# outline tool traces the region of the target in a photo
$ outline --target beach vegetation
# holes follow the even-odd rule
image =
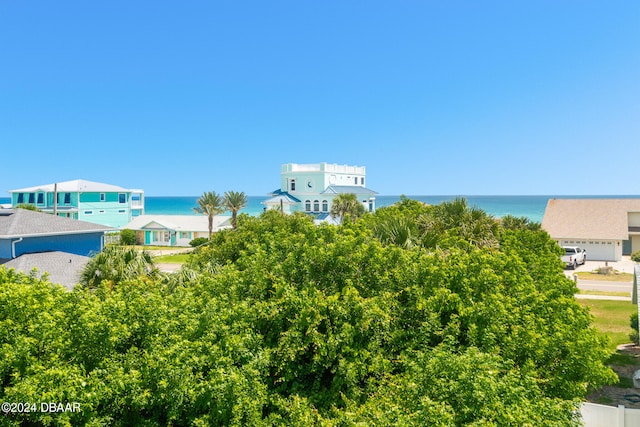
[[[120,244],[123,245],[135,245],[136,243],[136,233],[134,230],[128,229],[122,229],[120,232]]]
[[[19,204],[14,207],[16,208],[34,211],[40,212],[41,210],[34,205],[32,204]]]
[[[224,204],[227,210],[231,212],[232,216],[231,221],[232,227],[234,230],[237,226],[237,217],[238,211],[245,207],[247,205],[248,201],[247,197],[244,192],[230,191],[224,192]]]
[[[44,280],[0,268],[0,395],[6,401],[82,401],[82,413],[56,414],[55,424],[257,426],[292,425],[420,425],[447,426],[496,425],[577,426],[576,409],[589,390],[618,380],[605,363],[609,354],[606,338],[594,329],[592,314],[575,300],[576,285],[564,276],[557,245],[543,232],[526,228],[506,229],[489,216],[459,201],[447,206],[429,206],[404,200],[398,205],[339,225],[316,225],[304,212],[285,215],[270,210],[257,217],[238,215],[237,228],[214,233],[212,243],[191,254],[180,272],[171,276],[150,276],[148,272],[93,282],[69,292]],[[6,425],[54,424],[51,414],[11,414]]]
[[[208,216],[208,224],[209,238],[211,238],[213,231],[213,218],[218,215],[224,212],[225,208],[224,201],[222,197],[214,191],[206,192],[197,200],[198,207],[193,208],[196,213]]]
[[[342,223],[346,220],[354,222],[365,213],[365,209],[362,203],[358,199],[356,195],[352,193],[340,193],[333,200],[330,214],[332,218],[338,218]]]
[[[113,287],[129,280],[143,279],[152,280],[158,276],[159,272],[155,265],[150,253],[146,251],[140,251],[133,247],[128,247],[112,245],[105,247],[102,251],[91,258],[83,269],[80,276],[80,284],[88,288],[94,289],[105,283],[108,287]]]
[[[210,241],[208,238],[202,237],[197,237],[193,239],[189,242],[189,244],[190,246],[195,248],[203,245]]]

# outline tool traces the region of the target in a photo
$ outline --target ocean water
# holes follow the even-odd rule
[[[428,204],[438,204],[444,201],[451,201],[458,197],[464,197],[470,206],[475,206],[496,217],[501,217],[509,214],[518,217],[525,217],[536,222],[541,222],[549,199],[554,198],[640,198],[640,196],[550,196],[537,195],[531,196],[458,196],[453,195],[431,196],[406,196]],[[180,214],[184,215],[195,214],[193,208],[197,206],[197,197],[145,197],[145,214]],[[266,196],[249,196],[247,206],[239,212],[255,216],[263,212],[264,208],[263,201],[269,198]],[[400,200],[401,196],[397,195],[389,195],[385,196],[376,196],[376,207],[379,208],[392,205]]]
[[[525,217],[533,221],[541,223],[548,200],[552,198],[640,198],[640,196],[621,195],[617,196],[610,195],[604,196],[545,196],[541,195],[531,196],[457,196],[453,195],[427,196],[406,196],[428,204],[438,204],[444,201],[450,201],[458,197],[464,197],[470,206],[475,206],[496,217],[501,217],[509,214],[518,217]],[[198,215],[193,211],[197,204],[198,196],[189,197],[185,196],[177,197],[171,197],[145,196],[145,213],[149,215],[155,214],[172,215]],[[248,196],[248,205],[239,212],[255,216],[263,212],[264,208],[263,202],[269,196]],[[392,205],[400,200],[400,196],[386,195],[388,196],[376,196],[376,207],[379,208]],[[10,198],[0,198],[0,204],[10,204]]]

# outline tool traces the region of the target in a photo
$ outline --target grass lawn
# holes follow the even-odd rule
[[[153,258],[154,263],[179,264],[182,264],[186,262],[191,254],[183,253],[179,254],[166,255],[158,256]]]
[[[629,335],[631,333],[630,320],[631,313],[637,312],[637,306],[627,301],[589,300],[584,299],[577,301],[582,305],[588,307],[594,318],[594,325],[597,330],[607,335],[610,339],[610,348],[613,353],[618,345],[630,342]]]
[[[606,281],[623,282],[633,282],[633,275],[629,273],[603,274],[594,273],[590,272],[577,272],[573,274],[577,275],[579,279],[588,280]]]

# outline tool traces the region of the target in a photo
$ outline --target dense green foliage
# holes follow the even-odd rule
[[[134,230],[128,229],[122,229],[120,232],[120,244],[125,245],[135,245],[136,243],[136,233]]]
[[[632,331],[630,335],[630,338],[637,346],[640,342],[640,336],[639,332],[640,326],[638,322],[638,313],[636,312],[630,316],[630,326],[632,329]]]
[[[640,251],[635,251],[637,252],[632,253],[630,259],[635,262],[640,262]]]
[[[615,380],[615,375],[603,364],[608,354],[600,337],[591,326],[591,316],[574,300],[575,284],[564,276],[557,246],[546,233],[517,220],[507,227],[461,200],[432,207],[405,198],[400,204],[339,226],[316,226],[304,213],[285,216],[270,210],[258,218],[239,216],[237,229],[214,233],[211,245],[201,247],[179,274],[171,278],[130,277],[102,282],[93,292],[85,287],[72,292],[29,277],[0,269],[0,393],[5,401],[79,401],[81,413],[13,415],[4,418],[5,425],[27,419],[45,424],[97,425],[344,426],[368,425],[385,426],[539,426],[578,425],[576,405],[589,389]]]
[[[114,246],[106,246],[103,251],[97,254],[88,261],[80,276],[80,284],[90,288],[96,288],[102,284],[112,287],[126,280],[139,278],[150,280],[159,277],[159,272],[154,263],[150,253],[146,251],[139,251],[132,247]]]
[[[337,218],[342,222],[346,220],[354,221],[365,213],[365,209],[362,203],[358,200],[356,195],[352,193],[343,193],[336,196],[333,201],[330,213],[333,218]]]
[[[194,248],[205,244],[210,241],[208,240],[210,239],[203,237],[198,237],[193,239],[189,242],[189,245]]]

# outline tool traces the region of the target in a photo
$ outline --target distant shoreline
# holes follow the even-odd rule
[[[461,197],[466,199],[468,204],[479,208],[491,215],[499,218],[509,214],[518,217],[525,217],[532,221],[541,222],[549,199],[592,198],[640,198],[640,195],[514,195],[510,196],[500,195],[477,195],[473,196],[457,195],[434,195],[430,196],[420,195],[406,195],[405,197],[429,204],[437,204]],[[145,196],[145,215],[199,215],[193,210],[197,205],[197,199],[201,196]],[[266,195],[262,196],[248,196],[248,205],[239,212],[255,216],[259,215],[265,210],[262,202],[270,197]],[[401,199],[401,195],[376,195],[376,209],[392,205]],[[0,204],[10,204],[10,198],[0,198]]]

